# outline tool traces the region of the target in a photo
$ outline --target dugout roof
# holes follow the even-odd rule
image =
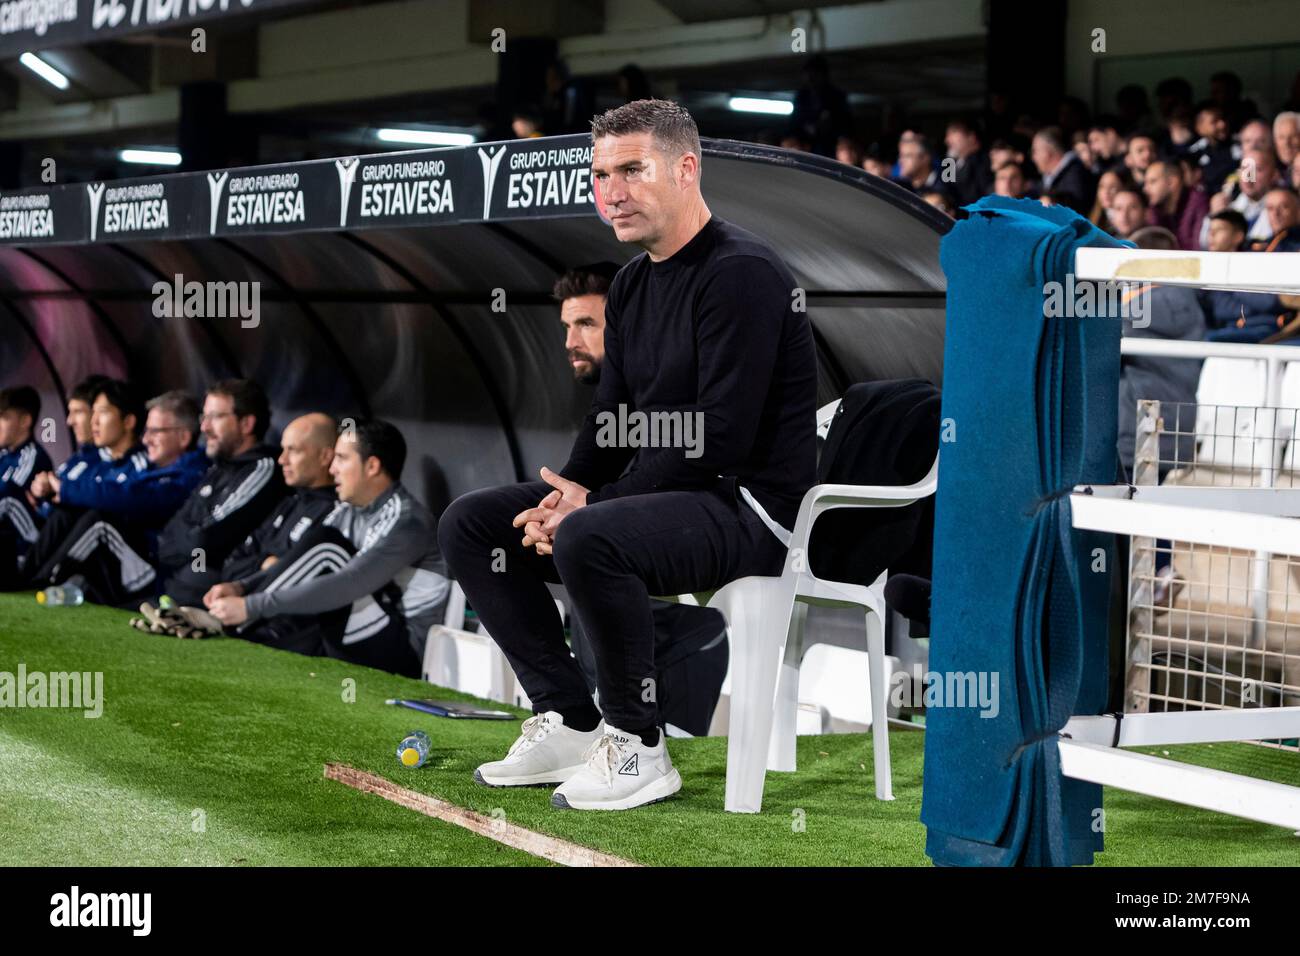
[[[561,465],[591,391],[572,382],[550,285],[564,268],[605,258],[621,264],[639,250],[618,243],[592,200],[589,136],[555,137],[53,187],[0,195],[0,384],[31,383],[39,389],[66,452],[62,395],[92,371],[131,377],[150,394],[181,387],[199,394],[216,377],[253,376],[267,387],[276,413],[274,429],[305,410],[383,415],[403,427],[412,449],[405,480],[434,507],[471,488],[535,475],[540,464]],[[829,401],[856,381],[917,375],[941,384],[945,283],[937,252],[949,219],[894,184],[822,157],[733,141],[705,140],[702,185],[712,212],[773,241],[806,291],[819,357],[819,401]],[[159,291],[179,277],[185,282],[259,282],[260,323],[249,329],[240,318],[167,316]]]

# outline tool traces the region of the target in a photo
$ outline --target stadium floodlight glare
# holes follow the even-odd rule
[[[403,144],[451,146],[463,146],[475,142],[475,137],[472,133],[440,130],[431,130],[387,128],[377,130],[377,137],[380,141]]]
[[[734,111],[748,112],[775,115],[789,115],[793,113],[793,103],[786,100],[734,96],[729,98],[728,104],[730,109]]]
[[[121,162],[147,165],[178,166],[182,160],[182,156],[179,152],[172,150],[142,149],[128,149],[120,150],[118,157]]]
[[[19,59],[20,63],[59,90],[67,90],[70,84],[68,79],[65,75],[31,52],[23,52]]]

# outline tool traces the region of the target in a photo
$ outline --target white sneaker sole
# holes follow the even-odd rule
[[[475,770],[474,779],[477,783],[491,787],[554,785],[563,784],[585,766],[581,763],[570,767],[526,775],[504,775],[489,771],[486,775],[481,767]]]
[[[680,790],[682,785],[680,774],[676,768],[672,768],[670,773],[647,785],[639,790],[616,801],[606,800],[572,799],[557,791],[552,797],[551,804],[558,808],[584,810],[625,810],[666,800]]]

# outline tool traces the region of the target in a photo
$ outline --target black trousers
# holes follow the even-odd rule
[[[564,640],[561,621],[545,582],[564,583],[594,653],[600,705],[607,724],[634,734],[648,732],[660,723],[650,596],[714,589],[743,575],[780,575],[787,551],[749,506],[722,493],[710,491],[670,491],[594,503],[568,515],[556,531],[553,556],[543,556],[522,546],[522,530],[511,526],[514,515],[537,504],[551,489],[547,484],[535,482],[481,490],[464,495],[451,504],[438,522],[441,551],[483,624],[505,653],[537,712],[556,710],[566,717],[588,713],[592,703],[581,671]]]
[[[21,496],[16,494],[0,494],[0,590],[15,590],[25,586],[21,572],[24,558],[38,538],[42,520],[32,510]]]
[[[39,588],[61,583],[77,574],[84,579],[83,589],[87,601],[104,605],[130,606],[150,595],[157,581],[156,570],[147,559],[148,547],[142,533],[107,513],[58,505],[51,513],[24,565],[25,586]]]
[[[397,607],[401,595],[381,592],[373,597],[388,619],[378,631],[358,641],[345,643],[347,625],[354,606],[350,605],[316,615],[281,615],[256,621],[239,629],[237,636],[280,649],[313,656],[328,656],[406,676],[419,677],[421,663],[412,647],[406,622]],[[338,570],[357,551],[351,541],[335,528],[315,524],[273,567],[261,591],[273,591],[298,585]]]

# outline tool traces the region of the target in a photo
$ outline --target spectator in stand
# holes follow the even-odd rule
[[[1220,190],[1226,178],[1240,161],[1239,149],[1233,142],[1222,108],[1212,103],[1204,103],[1198,111],[1196,117],[1196,131],[1199,137],[1187,150],[1187,154],[1194,159],[1202,170],[1203,184],[1207,194],[1214,194]]]
[[[1022,198],[1026,196],[1029,180],[1022,166],[1015,163],[1006,163],[995,172],[994,192],[996,195],[1012,198]]]
[[[940,183],[940,177],[933,164],[933,154],[926,139],[922,136],[915,134],[906,134],[900,139],[899,152],[899,183],[918,193],[937,188]]]
[[[1293,159],[1289,172],[1289,183],[1293,189],[1300,190],[1300,154]]]
[[[1149,203],[1147,224],[1166,228],[1175,235],[1180,249],[1199,250],[1202,225],[1208,213],[1208,200],[1204,193],[1186,187],[1181,164],[1167,160],[1154,162],[1147,169],[1143,188]]]
[[[1127,477],[1132,475],[1136,442],[1137,402],[1143,399],[1154,399],[1170,405],[1194,403],[1201,365],[1200,359],[1177,359],[1133,355],[1121,357],[1118,418],[1119,456]],[[1135,316],[1141,316],[1144,321],[1122,322],[1122,335],[1126,337],[1192,341],[1204,339],[1206,326],[1195,288],[1140,282],[1125,292],[1124,302]],[[1160,436],[1160,462],[1191,461],[1195,439],[1191,428],[1176,432],[1172,428]],[[1168,230],[1148,226],[1139,230],[1130,238],[1141,249],[1175,249],[1177,240]],[[1169,466],[1161,465],[1161,472],[1167,471]]]
[[[1136,183],[1144,181],[1146,169],[1158,158],[1156,142],[1153,136],[1147,133],[1136,133],[1129,137],[1123,163]]]
[[[1008,138],[995,140],[990,147],[990,162],[991,167],[994,172],[1008,164],[1024,165],[1026,158],[1026,141],[1014,134]]]
[[[1242,100],[1242,81],[1238,75],[1229,71],[1223,71],[1213,75],[1210,80],[1211,99],[1224,109],[1225,116],[1231,129],[1235,131],[1242,129],[1247,121],[1259,114],[1253,101]]]
[[[811,151],[829,157],[834,157],[838,138],[851,132],[852,118],[845,93],[831,83],[828,62],[824,56],[818,54],[811,57],[803,68],[804,86],[796,92],[790,131],[797,134],[810,145]]]
[[[1272,125],[1263,120],[1256,119],[1248,122],[1241,128],[1238,137],[1240,146],[1238,155],[1244,155],[1252,153],[1265,153],[1274,154],[1274,145],[1272,131]]]
[[[1274,119],[1272,132],[1275,149],[1281,167],[1285,170],[1289,170],[1300,155],[1300,112],[1286,111],[1278,114]]]
[[[1072,142],[1075,132],[1085,132],[1089,127],[1091,120],[1090,110],[1087,104],[1080,98],[1071,96],[1064,96],[1058,104],[1056,125],[1061,128],[1067,140]]]
[[[1113,198],[1109,211],[1112,234],[1121,239],[1128,239],[1139,229],[1147,224],[1147,203],[1144,193],[1135,186],[1118,189]]]
[[[1210,205],[1211,213],[1226,208],[1236,209],[1246,218],[1248,225],[1248,239],[1266,240],[1271,238],[1273,230],[1264,213],[1264,197],[1273,186],[1278,184],[1279,177],[1275,159],[1271,151],[1247,153],[1243,156],[1239,170],[1225,182],[1224,189],[1211,198]]]
[[[1115,196],[1120,189],[1133,186],[1132,181],[1127,178],[1127,172],[1122,165],[1107,170],[1101,174],[1092,211],[1089,218],[1093,224],[1106,231],[1110,230],[1109,210]]]
[[[1157,109],[1160,119],[1166,123],[1177,113],[1180,108],[1190,108],[1193,100],[1193,93],[1191,85],[1184,77],[1172,77],[1160,81],[1157,85],[1155,91]]]
[[[957,209],[949,195],[942,190],[927,190],[920,193],[920,198],[929,205],[933,206],[950,217],[955,218]]]
[[[1138,84],[1130,84],[1121,88],[1116,95],[1116,105],[1121,133],[1130,133],[1135,130],[1148,128],[1153,123],[1146,90]]]
[[[836,160],[849,166],[858,167],[862,165],[864,155],[862,147],[859,141],[852,137],[843,136],[838,139],[836,147]]]
[[[1207,247],[1210,252],[1231,252],[1242,251],[1249,225],[1239,211],[1229,209],[1225,209],[1208,216],[1208,236]]]
[[[883,147],[877,142],[872,144],[867,149],[861,164],[863,169],[873,175],[886,179],[891,178],[892,166],[885,157]]]
[[[1300,202],[1297,198],[1297,194],[1288,187],[1279,186],[1272,189],[1265,196],[1265,214],[1274,235],[1266,242],[1257,242],[1253,244],[1253,251],[1272,252],[1300,252]]]
[[[1090,171],[1096,176],[1100,176],[1103,171],[1119,161],[1124,152],[1124,142],[1117,129],[1117,122],[1113,116],[1099,117],[1088,132],[1088,144],[1092,161]]]
[[[949,190],[957,206],[964,206],[974,202],[991,191],[993,186],[993,172],[988,155],[984,150],[980,131],[974,123],[963,119],[948,122],[945,134],[945,142],[948,158],[955,162],[955,180],[949,184]]]
[[[616,79],[619,97],[625,104],[636,100],[653,98],[653,93],[651,85],[644,71],[635,64],[629,63],[620,69]]]
[[[1178,106],[1169,118],[1162,140],[1162,151],[1167,155],[1175,156],[1180,155],[1195,141],[1197,137],[1194,131],[1194,112],[1190,106]]]
[[[1050,193],[1066,201],[1075,211],[1085,215],[1090,208],[1095,188],[1090,175],[1076,154],[1068,148],[1060,127],[1045,127],[1035,135],[1032,144],[1032,159],[1042,178],[1042,193]]]

